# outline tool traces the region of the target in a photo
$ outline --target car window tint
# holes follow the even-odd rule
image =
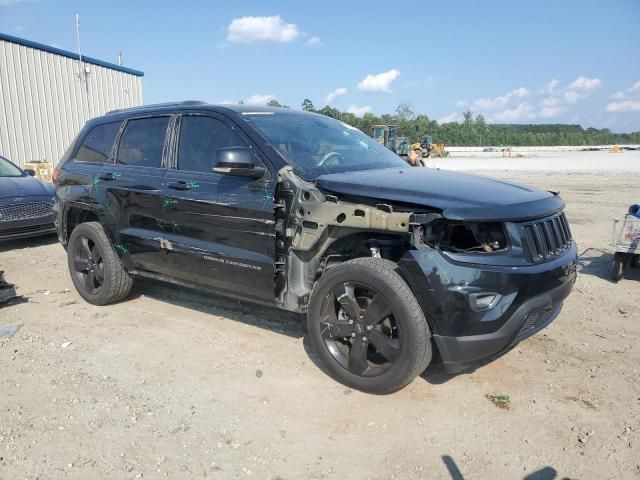
[[[185,116],[181,119],[178,165],[179,170],[211,173],[216,159],[216,154],[219,149],[238,146],[243,147],[247,146],[246,142],[229,126],[223,122],[212,117],[200,116]]]
[[[120,122],[115,122],[94,127],[85,138],[79,148],[75,157],[77,161],[97,163],[105,163],[107,160],[116,136],[121,124]]]
[[[3,157],[0,157],[0,177],[21,177],[23,174],[21,170]]]
[[[164,117],[157,117],[131,120],[127,122],[124,132],[119,143],[117,159],[118,164],[147,167],[162,167],[162,155],[166,132],[169,121],[169,116]]]

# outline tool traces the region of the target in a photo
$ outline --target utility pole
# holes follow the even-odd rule
[[[76,33],[77,45],[79,61],[79,70],[78,77],[81,82],[84,83],[84,87],[86,96],[87,120],[92,117],[91,112],[89,97],[88,76],[88,68],[84,63],[81,49],[80,36],[80,17],[78,13],[76,13]]]
[[[77,46],[80,64],[82,65],[83,62],[80,41],[80,18],[78,13],[77,12],[75,16],[76,18],[76,28]]]

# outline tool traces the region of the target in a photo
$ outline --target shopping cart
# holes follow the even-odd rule
[[[615,250],[611,276],[612,280],[616,282],[620,280],[624,277],[624,271],[631,266],[640,267],[640,218],[634,215],[629,214],[621,218],[614,220],[613,227],[613,236],[612,245]]]

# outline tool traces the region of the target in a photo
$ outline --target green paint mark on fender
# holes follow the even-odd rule
[[[167,222],[164,221],[159,219],[156,219],[156,223],[159,229],[172,232],[175,233],[179,232],[179,226],[175,221]]]
[[[128,255],[129,253],[128,249],[121,244],[117,243],[114,245],[117,251],[124,255]]]
[[[178,200],[171,198],[164,198],[162,202],[162,208],[165,209],[166,209],[177,204],[178,202]]]

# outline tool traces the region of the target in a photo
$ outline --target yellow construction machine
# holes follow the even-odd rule
[[[420,142],[417,142],[411,145],[411,149],[412,149],[418,154],[419,158],[429,158],[446,157],[450,154],[445,150],[446,143],[432,143],[432,137],[423,137]]]
[[[410,140],[407,136],[398,136],[398,125],[373,125],[371,135],[374,140],[391,150],[401,157],[407,157],[410,147]]]

